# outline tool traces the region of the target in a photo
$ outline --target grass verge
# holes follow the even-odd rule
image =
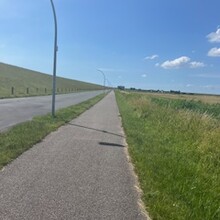
[[[143,191],[143,200],[149,212],[153,219],[163,220],[196,220],[207,219],[211,220],[220,219],[220,138],[220,127],[219,120],[211,116],[186,109],[176,109],[168,105],[164,106],[153,102],[149,96],[141,94],[134,94],[116,93],[117,100],[129,147],[129,151],[137,173],[139,177],[140,184]]]
[[[41,141],[46,135],[55,130],[62,125],[70,121],[75,118],[95,104],[103,98],[105,94],[101,94],[91,99],[76,105],[65,108],[60,110],[56,112],[56,117],[52,118],[50,114],[43,116],[38,116],[33,118],[33,120],[17,125],[12,128],[6,132],[0,133],[0,170],[7,164],[24,152],[30,148],[35,144]]]

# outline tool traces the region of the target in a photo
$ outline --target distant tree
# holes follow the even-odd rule
[[[118,86],[118,89],[123,90],[125,90],[125,87],[123,86]]]

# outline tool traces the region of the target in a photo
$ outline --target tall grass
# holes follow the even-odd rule
[[[161,106],[164,106],[176,109],[187,109],[201,113],[204,113],[212,115],[220,119],[220,104],[218,103],[214,104],[210,104],[199,101],[179,99],[158,98],[151,98],[152,102],[154,102]]]
[[[201,102],[206,103],[211,104],[220,103],[220,95],[202,94],[182,94],[164,93],[154,93],[150,92],[152,93],[146,93],[151,97],[160,98],[177,99],[191,100],[196,101],[203,101]],[[146,94],[145,92],[144,94]]]
[[[220,125],[219,120],[215,119],[207,114],[202,114],[185,109],[176,109],[169,106],[164,106],[153,101],[146,95],[117,93],[117,98],[129,147],[129,151],[137,173],[139,177],[141,187],[144,193],[143,199],[149,212],[153,219],[198,220],[207,219],[211,220],[220,219]]]

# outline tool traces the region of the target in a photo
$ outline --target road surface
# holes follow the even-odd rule
[[[43,141],[24,153],[0,172],[0,219],[3,220],[64,220],[140,220],[147,219],[143,214],[138,204],[139,195],[135,188],[135,179],[133,174],[127,157],[124,136],[122,129],[115,97],[113,91],[97,104],[67,125],[60,128],[46,137]]]
[[[43,115],[48,113],[51,111],[51,107],[52,97],[50,96],[43,96],[39,97],[18,98],[8,99],[0,99],[0,131],[4,130],[7,128],[22,122],[29,120],[31,120],[34,116],[39,115]],[[97,95],[102,93],[104,91],[92,91],[88,92],[84,92],[76,93],[61,95],[57,95],[56,98],[56,110],[62,108],[72,105],[74,105],[89,99]]]

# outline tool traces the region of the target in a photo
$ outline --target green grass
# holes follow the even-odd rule
[[[33,120],[20,124],[12,128],[8,131],[0,134],[0,169],[7,164],[16,158],[25,151],[32,147],[35,144],[41,141],[46,135],[55,130],[62,125],[70,121],[75,118],[95,104],[103,98],[105,94],[101,94],[89,100],[76,105],[65,108],[60,110],[56,112],[56,117],[52,118],[50,114],[44,116],[40,116],[33,118]]]
[[[220,219],[220,125],[219,120],[207,114],[203,114],[183,108],[176,109],[172,107],[159,104],[152,100],[148,95],[117,93],[116,95],[129,147],[129,151],[137,173],[139,177],[140,184],[143,191],[143,200],[152,219],[165,220],[201,220],[205,219],[214,220]]]
[[[151,98],[152,102],[153,102],[161,106],[163,106],[176,109],[176,110],[183,109],[187,109],[203,114],[208,114],[220,119],[220,103],[212,104],[205,103],[201,101],[188,100],[184,99],[178,99],[160,98]]]
[[[184,99],[184,100],[203,101],[201,102],[211,104],[220,103],[220,95],[215,95],[207,94],[201,95],[203,94],[182,94],[164,93],[146,93],[150,96],[148,97],[161,98],[176,99],[180,99],[180,100]],[[143,93],[141,94],[147,94],[145,93],[147,92]]]
[[[34,71],[14,66],[6,64],[0,63],[0,98],[11,97],[29,96],[40,95],[46,95],[51,94],[52,90],[52,76]],[[96,90],[104,88],[101,86],[89,83],[57,77],[57,93],[66,93],[79,91],[90,90]],[[14,94],[12,94],[12,87],[14,87]],[[26,92],[28,88],[28,93]]]

